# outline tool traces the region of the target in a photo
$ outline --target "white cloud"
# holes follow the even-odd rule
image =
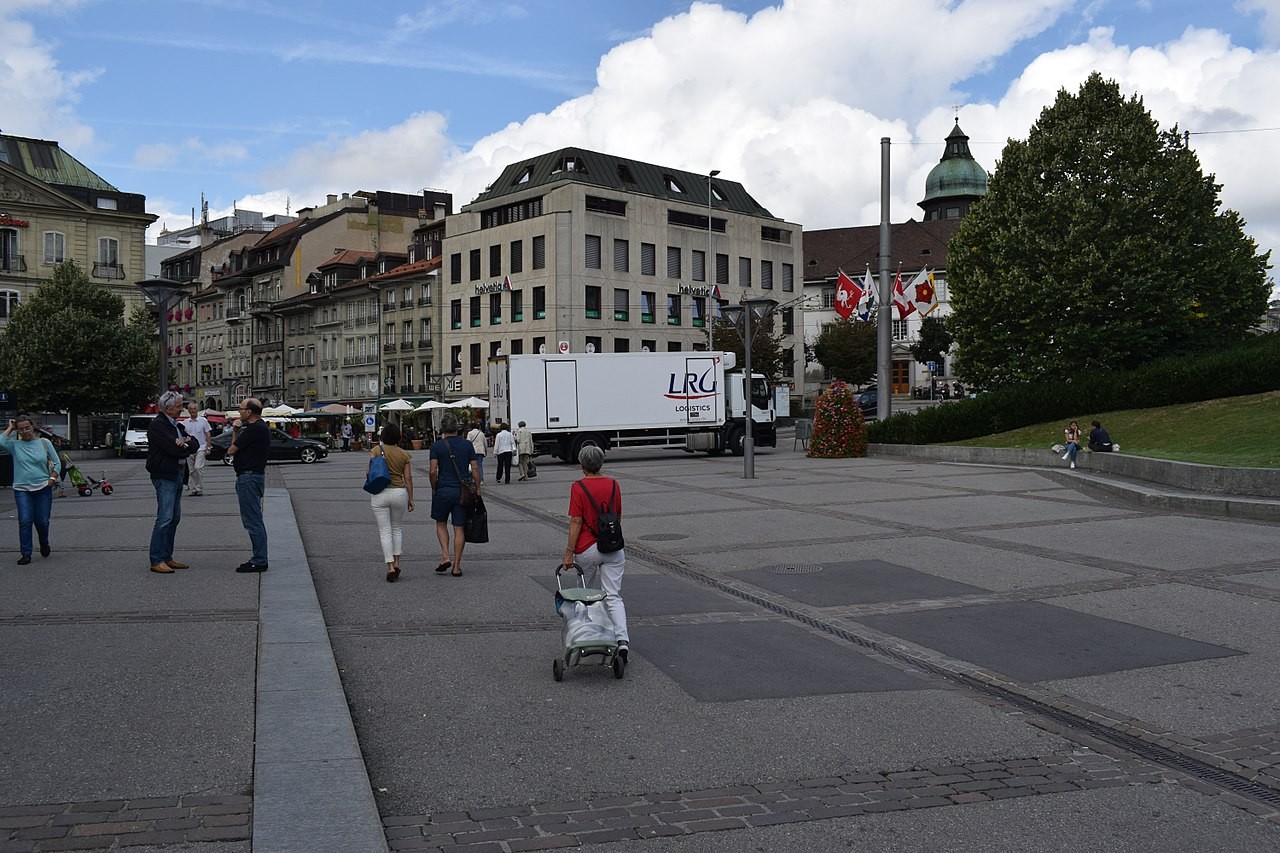
[[[218,166],[225,166],[245,161],[249,156],[248,151],[243,145],[232,143],[209,145],[197,138],[188,138],[180,144],[154,143],[139,146],[134,152],[133,165],[138,168],[147,170],[168,169],[179,166],[185,161],[199,160],[203,163]]]
[[[1266,42],[1272,45],[1280,44],[1280,0],[1237,0],[1235,7],[1240,11],[1246,13],[1261,12],[1261,19],[1259,25],[1259,31]]]
[[[17,17],[37,10],[65,14],[78,3],[53,0],[4,0],[0,5],[0,96],[0,131],[7,134],[58,140],[66,149],[83,151],[93,143],[93,130],[76,117],[75,110],[81,88],[92,81],[99,72],[95,70],[69,72],[59,69],[53,54],[53,45],[38,39],[32,26]]]

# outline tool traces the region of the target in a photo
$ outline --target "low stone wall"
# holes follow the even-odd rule
[[[1123,453],[1093,453],[1083,449],[1077,456],[1077,468],[1160,484],[1182,490],[1211,494],[1280,498],[1280,469],[1221,467],[1127,455]],[[1059,467],[1063,465],[1060,456],[1049,449],[1039,450],[1008,448],[980,448],[925,445],[893,445],[873,444],[868,447],[868,455],[903,457],[966,463],[1042,467]]]

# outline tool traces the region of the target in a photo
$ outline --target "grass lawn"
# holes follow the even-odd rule
[[[1220,399],[1185,405],[1096,413],[1082,413],[1070,418],[952,444],[956,446],[988,447],[1047,448],[1063,440],[1063,430],[1072,418],[1079,422],[1086,443],[1091,420],[1099,419],[1124,454],[1231,467],[1280,467],[1280,391],[1262,394]]]

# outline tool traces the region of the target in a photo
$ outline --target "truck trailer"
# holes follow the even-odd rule
[[[489,359],[490,420],[514,424],[524,420],[537,445],[563,460],[574,461],[582,447],[592,443],[604,449],[643,446],[742,455],[746,428],[751,428],[755,446],[776,447],[776,416],[772,391],[766,376],[753,374],[748,404],[743,372],[733,370],[736,360],[733,353],[715,352],[546,354],[499,356]]]

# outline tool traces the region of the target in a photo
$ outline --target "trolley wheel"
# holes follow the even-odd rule
[[[87,486],[82,486],[77,489],[78,495],[83,497],[92,495],[92,489]]]
[[[553,660],[553,677],[556,682],[562,681],[564,676],[565,668],[564,661],[558,657]]]
[[[626,663],[620,656],[615,655],[612,661],[612,668],[615,679],[622,679],[625,673]]]
[[[101,490],[102,490],[103,495],[110,495],[113,491],[113,487],[109,484],[104,483]]]

